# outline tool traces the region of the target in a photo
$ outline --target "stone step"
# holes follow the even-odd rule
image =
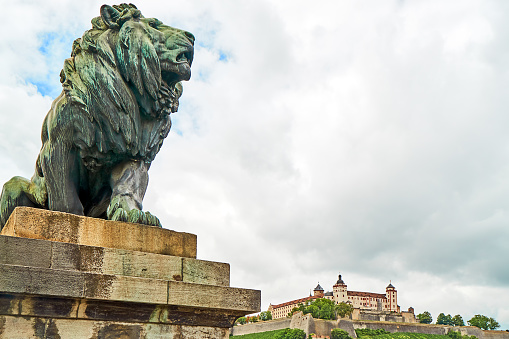
[[[6,236],[0,235],[0,264],[18,265],[34,267],[87,272],[100,274],[117,275],[178,281],[219,286],[229,286],[230,268],[229,264],[151,253],[82,245],[35,239]]]
[[[184,306],[112,301],[72,298],[17,294],[6,294],[0,293],[0,315],[5,315],[25,317],[58,318],[113,321],[147,323],[184,324],[198,326],[216,326],[224,328],[231,327],[237,317],[244,315],[243,312],[212,309],[196,309]]]
[[[0,329],[0,338],[12,339],[25,338],[68,338],[79,339],[102,338],[154,338],[171,338],[175,339],[180,338],[194,338],[221,339],[228,338],[229,329],[216,326],[202,326],[182,324],[175,325],[171,324],[132,323],[105,321],[96,321],[77,319],[63,319],[31,317],[7,316],[0,316],[0,322],[2,326]]]
[[[71,243],[93,246],[121,249],[169,255],[183,257],[196,258],[197,239],[196,235],[182,232],[178,232],[162,228],[142,225],[132,223],[112,221],[75,215],[71,214],[26,207],[16,207],[0,234],[4,235]]]
[[[79,298],[111,301],[144,303],[185,307],[222,310],[247,314],[260,311],[261,292],[256,290],[207,285],[166,280],[102,274],[98,274],[86,272],[14,265],[0,264],[0,293],[7,294],[18,294],[61,297],[66,298]]]

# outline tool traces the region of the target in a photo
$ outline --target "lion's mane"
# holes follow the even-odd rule
[[[170,113],[177,110],[181,87],[179,82],[174,88],[170,88],[162,81],[160,61],[150,37],[142,23],[128,19],[141,16],[141,12],[134,7],[124,7],[120,21],[126,21],[121,26],[112,28],[107,26],[101,17],[97,17],[92,20],[92,29],[86,31],[82,37],[74,41],[71,57],[65,61],[61,76],[64,94],[55,100],[53,109],[58,111],[60,118],[64,115],[69,119],[68,123],[72,130],[72,143],[78,148],[84,164],[89,170],[95,171],[104,166],[110,166],[123,159],[128,158],[151,162],[160,148],[171,127]],[[48,113],[42,135],[43,147],[50,137],[52,118]]]

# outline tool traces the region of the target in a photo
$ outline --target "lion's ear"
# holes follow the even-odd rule
[[[100,9],[100,13],[101,17],[104,22],[108,27],[109,28],[118,28],[119,26],[117,22],[120,17],[120,12],[118,11],[114,8],[108,5],[102,5]]]

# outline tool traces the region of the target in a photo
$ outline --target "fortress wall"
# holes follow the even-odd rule
[[[332,328],[333,329],[338,328],[337,323],[337,321],[328,320],[316,319],[314,321],[315,328],[313,332],[312,333],[323,336],[330,336]]]
[[[505,331],[483,331],[484,333],[484,338],[482,339],[509,339],[509,332]]]
[[[373,321],[353,320],[341,319],[337,321],[329,320],[314,319],[308,315],[297,314],[292,318],[287,318],[261,322],[237,326],[234,326],[231,332],[234,335],[238,335],[277,330],[287,328],[299,328],[305,331],[307,334],[314,333],[321,336],[329,336],[332,329],[339,328],[346,330],[352,338],[356,338],[354,329],[364,328],[373,329],[384,329],[392,333],[397,332],[436,334],[444,335],[451,331],[460,331],[462,335],[476,336],[479,339],[509,339],[509,332],[503,331],[484,331],[476,327],[470,326],[455,327],[443,325],[412,323]]]
[[[509,332],[501,331],[484,331],[476,327],[468,326],[455,327],[444,325],[425,324],[415,323],[402,323],[380,322],[353,321],[353,325],[355,329],[361,328],[376,329],[384,329],[392,333],[397,332],[422,333],[429,334],[439,334],[444,335],[452,331],[458,331],[463,335],[473,335],[480,339],[509,339]]]
[[[445,335],[448,331],[449,326],[439,325],[415,324],[402,323],[370,321],[353,321],[353,325],[355,329],[383,329],[392,333],[397,332],[421,333],[430,334],[436,334]]]
[[[414,314],[409,312],[402,312],[399,314],[391,312],[384,311],[362,310],[355,309],[351,317],[352,320],[369,321],[394,322],[402,323],[400,322],[409,323],[417,323]]]
[[[262,332],[278,330],[288,328],[290,328],[291,318],[285,318],[281,319],[246,324],[234,326],[231,331],[231,334],[236,335],[240,335],[254,333],[258,333]]]

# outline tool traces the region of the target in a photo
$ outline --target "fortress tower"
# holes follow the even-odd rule
[[[333,287],[333,301],[337,304],[348,301],[347,292],[347,286],[342,279],[341,274],[340,274],[336,283]]]
[[[314,291],[314,296],[321,298],[325,297],[324,296],[324,291],[322,287],[321,287],[319,283],[318,284],[315,288]]]
[[[388,310],[391,311],[398,312],[397,297],[397,291],[391,282],[390,283],[386,288],[386,294]]]

